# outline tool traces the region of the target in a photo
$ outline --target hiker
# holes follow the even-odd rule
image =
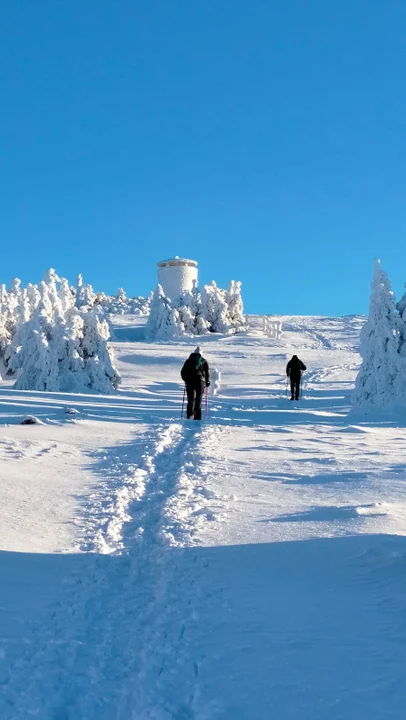
[[[293,355],[291,359],[288,363],[286,369],[286,373],[288,378],[290,378],[291,390],[291,396],[290,400],[299,400],[301,379],[302,373],[307,369],[303,362],[299,359],[297,355]]]
[[[205,388],[210,386],[210,380],[209,367],[207,361],[202,357],[199,345],[185,362],[181,371],[181,376],[186,385],[187,401],[187,418],[193,418],[196,420],[201,420],[201,403]]]

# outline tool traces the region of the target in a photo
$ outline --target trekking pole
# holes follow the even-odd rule
[[[183,396],[182,403],[181,418],[183,418],[184,405],[186,389],[186,386],[184,386]]]
[[[208,388],[206,385],[206,420],[208,417]]]

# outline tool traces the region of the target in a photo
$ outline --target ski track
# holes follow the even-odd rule
[[[57,606],[53,608],[48,628],[38,627],[28,643],[23,660],[9,666],[8,678],[2,678],[2,698],[0,702],[0,716],[3,720],[36,717],[47,720],[155,718],[205,718],[204,711],[199,711],[198,660],[191,662],[183,648],[187,640],[186,626],[191,621],[194,596],[198,592],[194,577],[180,574],[176,560],[171,558],[170,548],[182,545],[186,538],[192,545],[196,529],[204,519],[214,521],[223,503],[205,487],[211,464],[198,454],[200,446],[209,443],[212,449],[228,429],[208,426],[201,428],[176,423],[160,427],[149,437],[140,464],[131,459],[145,443],[146,437],[137,438],[131,454],[128,447],[114,448],[109,459],[103,456],[103,469],[109,464],[116,486],[103,503],[102,499],[109,481],[91,499],[95,513],[90,506],[85,514],[89,523],[89,540],[85,540],[82,549],[90,552],[86,559],[86,572],[67,578],[67,589]],[[177,676],[182,678],[181,693],[169,692],[175,663]],[[162,697],[166,697],[166,707],[161,707]],[[117,658],[121,672],[117,678]],[[168,633],[168,628],[177,628],[176,632]],[[168,692],[161,691],[168,683]]]

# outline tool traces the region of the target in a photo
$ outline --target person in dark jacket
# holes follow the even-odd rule
[[[187,418],[193,418],[196,420],[201,420],[201,403],[205,388],[210,386],[210,376],[208,362],[201,356],[199,345],[189,357],[184,364],[181,371],[181,376],[186,385],[187,401]]]
[[[291,396],[290,400],[299,400],[301,379],[302,373],[306,370],[306,366],[304,364],[297,356],[298,355],[293,355],[291,359],[288,363],[286,369],[286,374],[290,380],[291,388]]]

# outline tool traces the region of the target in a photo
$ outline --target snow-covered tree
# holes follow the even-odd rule
[[[206,335],[209,331],[209,323],[205,317],[202,304],[202,298],[196,282],[195,282],[191,293],[192,299],[191,310],[194,317],[194,322],[195,330],[197,335]]]
[[[216,303],[217,285],[213,280],[212,283],[208,285],[204,285],[203,289],[200,296],[201,306],[201,313],[207,324],[208,329],[210,332],[214,332],[215,312]]]
[[[368,405],[383,406],[398,402],[404,391],[400,386],[401,370],[401,357],[399,353],[399,317],[396,311],[394,295],[389,278],[380,266],[380,261],[376,259],[370,302],[368,319],[361,332],[360,341],[360,353],[363,360],[357,377],[352,399],[353,405],[358,406]]]
[[[228,308],[228,316],[234,332],[239,332],[246,329],[246,324],[243,307],[243,303],[241,293],[241,282],[232,280],[226,293],[225,298]]]
[[[128,297],[123,289],[119,288],[116,296],[110,296],[100,292],[96,294],[95,300],[95,304],[102,308],[103,312],[108,315],[120,315],[127,314],[139,316],[147,316],[149,315],[153,294],[152,292],[148,297],[137,296],[139,297]]]
[[[87,387],[97,392],[106,393],[111,392],[111,388],[117,389],[121,381],[120,376],[114,362],[114,354],[112,349],[108,342],[110,333],[108,323],[100,317],[97,309],[92,309],[86,312],[82,312],[83,324],[83,338],[81,341],[81,352],[84,363],[84,371],[88,379],[86,383]]]
[[[214,296],[215,300],[214,305],[214,314],[211,330],[216,333],[229,334],[233,332],[233,328],[230,320],[226,298],[226,292],[218,288]]]
[[[37,307],[39,303],[41,298],[39,290],[37,285],[35,285],[28,283],[26,290],[26,294],[29,302],[30,310],[30,317],[32,316]]]
[[[245,329],[245,322],[241,292],[241,282],[232,281],[227,291],[219,288],[214,281],[210,284],[204,286],[201,293],[195,283],[191,292],[185,292],[177,298],[171,299],[165,296],[161,286],[159,286],[153,296],[150,314],[146,329],[146,336],[150,339],[163,339],[185,334],[194,335],[203,335],[209,332],[225,334],[231,334]]]
[[[59,301],[61,305],[62,312],[65,313],[69,310],[74,307],[75,303],[75,293],[69,285],[67,279],[61,277],[59,291],[58,293]]]
[[[0,375],[4,376],[8,371],[8,365],[11,352],[11,344],[19,325],[31,317],[34,308],[39,300],[39,296],[33,301],[27,289],[22,289],[20,280],[15,278],[12,282],[9,292],[3,284],[0,288]]]
[[[183,334],[197,335],[196,324],[196,316],[193,308],[194,300],[192,293],[186,291],[173,301],[173,305],[179,314],[180,321],[183,327]]]
[[[397,305],[397,309],[399,313],[399,352],[401,356],[406,358],[406,291]]]
[[[20,390],[42,390],[59,391],[58,374],[58,345],[60,326],[55,320],[55,311],[51,302],[52,292],[48,294],[48,286],[44,281],[41,285],[41,300],[31,320],[19,326],[12,343],[12,351],[9,362],[9,367],[12,372],[21,371],[14,387]]]
[[[92,285],[83,283],[83,277],[79,274],[77,278],[76,293],[76,307],[80,308],[85,307],[93,307],[96,301],[96,294],[94,293]]]
[[[120,376],[114,365],[113,352],[107,341],[109,336],[108,323],[99,317],[97,309],[84,305],[79,309],[74,304],[75,299],[65,278],[59,279],[54,271],[49,270],[39,288],[40,300],[31,318],[19,325],[13,339],[8,360],[8,367],[13,372],[21,371],[15,385],[16,389],[33,390],[84,392],[89,391],[107,393],[118,387]]]
[[[158,285],[152,299],[150,314],[146,326],[145,334],[147,339],[152,340],[160,340],[169,339],[184,334],[185,330],[179,314],[178,310],[172,306],[170,299],[166,297],[161,285]]]
[[[233,326],[230,319],[225,291],[217,287],[216,283],[213,280],[210,285],[205,285],[201,294],[202,314],[206,321],[210,332],[228,334],[233,332]]]

